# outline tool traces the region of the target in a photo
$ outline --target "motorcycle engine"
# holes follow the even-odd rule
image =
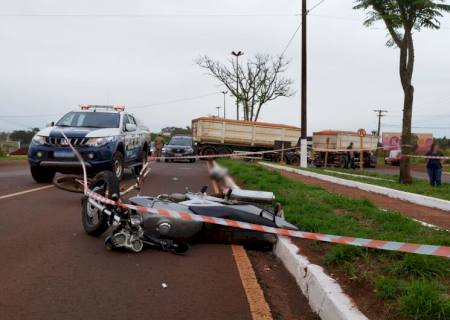
[[[125,248],[137,253],[138,252],[142,251],[143,247],[142,235],[143,233],[141,228],[139,227],[137,230],[133,231],[127,228],[124,228],[117,232],[112,235],[111,240],[113,245],[118,248]]]

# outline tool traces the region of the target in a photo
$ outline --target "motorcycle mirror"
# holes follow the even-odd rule
[[[208,188],[208,186],[206,185],[201,188],[201,193],[206,193],[206,192]]]

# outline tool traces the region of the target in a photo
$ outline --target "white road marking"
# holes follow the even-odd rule
[[[1,200],[17,196],[29,193],[43,190],[48,189],[54,187],[54,185],[48,185],[46,186],[40,187],[27,190],[14,193],[6,195],[0,196],[0,200]]]

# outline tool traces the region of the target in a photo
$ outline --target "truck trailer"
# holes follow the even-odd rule
[[[193,138],[196,144],[197,151],[199,155],[230,154],[236,152],[253,152],[268,151],[277,149],[295,147],[300,137],[301,129],[298,127],[286,125],[261,122],[255,122],[240,120],[232,120],[220,118],[206,117],[202,117],[192,120],[192,126]],[[279,153],[273,154],[268,153],[266,157],[280,157]]]
[[[346,168],[349,166],[349,156],[350,152],[353,152],[355,165],[359,167],[360,159],[360,149],[363,149],[363,167],[376,167],[376,163],[377,161],[375,153],[378,146],[379,137],[375,135],[367,135],[361,138],[357,132],[347,131],[326,130],[313,133],[313,149],[315,153],[314,162],[315,166],[320,167],[325,166],[330,166]],[[353,142],[353,149],[349,151],[348,147]]]

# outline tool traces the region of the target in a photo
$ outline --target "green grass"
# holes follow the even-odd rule
[[[450,232],[428,228],[396,212],[381,210],[368,200],[358,200],[328,192],[322,188],[289,179],[274,171],[270,171],[257,165],[228,160],[219,160],[219,163],[227,167],[237,183],[247,188],[274,192],[278,200],[283,206],[287,220],[297,225],[301,230],[321,233],[378,239],[450,246]],[[337,271],[344,273],[351,280],[358,284],[362,282],[370,284],[374,289],[373,293],[387,308],[393,306],[397,319],[450,319],[449,301],[450,283],[450,260],[444,258],[414,255],[342,245],[317,244],[312,241],[311,246],[322,246],[325,251],[321,262],[330,272]],[[413,303],[414,299],[418,301],[417,305]]]
[[[450,183],[443,182],[440,187],[431,187],[428,180],[420,179],[413,179],[413,183],[407,185],[399,183],[399,176],[397,175],[382,174],[366,170],[361,171],[357,169],[353,170],[336,168],[309,168],[307,169],[302,169],[322,174],[336,177],[344,179],[356,181],[390,188],[403,191],[429,196],[446,200],[450,200]],[[349,174],[360,175],[360,177],[351,176],[343,174],[339,174],[340,172]],[[371,179],[370,177],[378,178],[376,179]],[[376,180],[378,179],[385,179],[383,180]],[[295,169],[301,169],[297,167]]]
[[[28,159],[27,155],[12,155],[10,156],[0,156],[0,161],[11,160],[26,160]]]

